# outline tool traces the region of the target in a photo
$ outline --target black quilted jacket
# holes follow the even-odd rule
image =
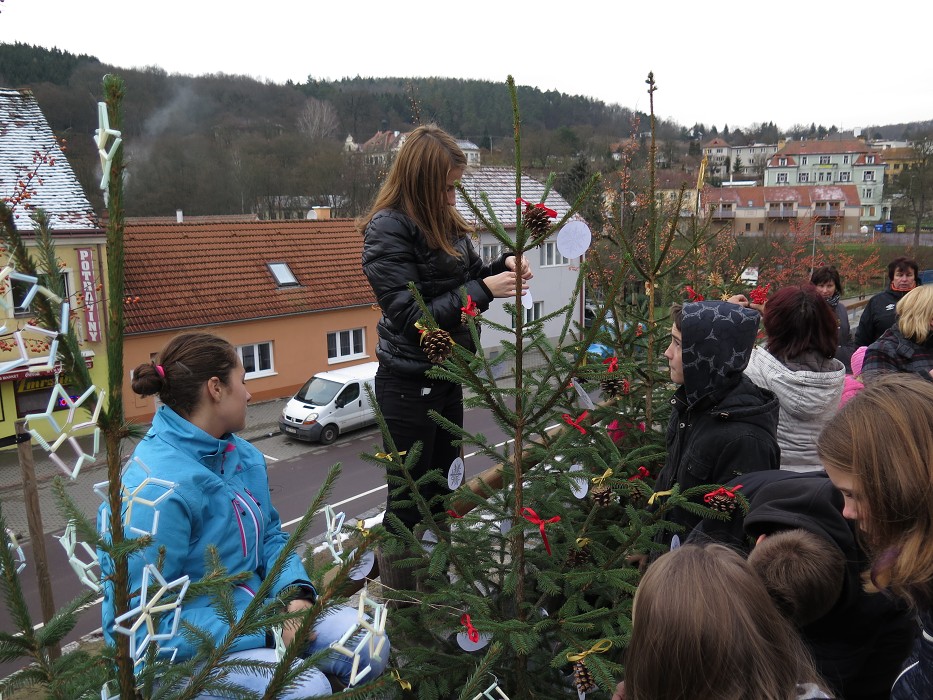
[[[424,316],[408,287],[409,281],[414,283],[439,327],[450,332],[456,343],[470,350],[475,350],[468,328],[461,322],[461,309],[464,305],[464,289],[481,312],[487,310],[493,297],[481,279],[505,271],[505,254],[489,266],[483,264],[468,236],[455,240],[454,247],[462,255],[454,257],[441,250],[431,249],[415,223],[401,212],[385,209],[376,213],[365,229],[362,262],[363,270],[374,291],[383,315],[378,324],[379,339],[376,354],[382,366],[396,374],[413,377],[422,375],[431,365],[420,346],[420,332],[414,325]]]

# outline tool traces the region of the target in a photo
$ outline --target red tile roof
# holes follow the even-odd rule
[[[862,141],[857,139],[844,139],[842,140],[811,140],[789,141],[777,153],[781,155],[816,155],[854,153],[866,153],[873,150]]]
[[[836,202],[852,206],[859,205],[858,187],[854,185],[813,185],[809,186],[768,186],[720,188],[705,187],[702,194],[702,202],[704,206],[723,204],[733,204],[738,208],[761,208],[767,203],[788,203],[797,202],[800,207],[809,207],[815,203]]]
[[[361,270],[362,238],[350,219],[277,221],[187,221],[179,224],[173,219],[127,219],[125,231],[125,282],[127,295],[140,300],[125,306],[126,334],[134,334],[251,320],[374,304],[374,295]],[[266,263],[273,262],[286,262],[300,285],[279,288]]]

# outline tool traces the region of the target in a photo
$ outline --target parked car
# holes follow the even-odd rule
[[[289,437],[328,444],[334,442],[339,435],[351,430],[367,426],[375,422],[375,412],[364,387],[373,385],[379,362],[371,362],[318,373],[311,377],[287,403],[282,412],[279,422],[281,433]]]

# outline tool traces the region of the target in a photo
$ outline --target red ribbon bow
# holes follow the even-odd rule
[[[561,520],[561,516],[555,516],[546,520],[541,519],[534,510],[526,507],[522,509],[522,516],[531,523],[538,525],[547,552],[550,556],[551,551],[548,539],[545,530],[545,525],[548,524],[558,522]]]
[[[461,519],[463,516],[459,514],[454,510],[450,509],[445,512],[452,518],[457,519]]]
[[[618,358],[613,356],[602,361],[604,365],[608,365],[607,372],[611,373],[617,370],[618,362]]]
[[[478,312],[478,306],[469,294],[467,297],[467,302],[465,306],[461,307],[461,310],[465,313],[470,316],[476,316]]]
[[[569,414],[563,414],[563,419],[567,424],[572,426],[579,430],[581,434],[586,434],[586,429],[579,424],[588,417],[588,411],[583,411],[583,413],[576,419]]]
[[[629,481],[640,480],[651,476],[649,471],[643,466],[639,466],[637,472],[628,478]]]
[[[463,614],[460,620],[461,624],[465,626],[467,631],[467,635],[470,641],[474,643],[479,643],[479,632],[473,625],[469,614]]]
[[[768,294],[771,284],[769,283],[764,286],[758,286],[749,292],[748,297],[752,303],[759,304],[764,304],[767,300]]]
[[[696,292],[690,285],[685,286],[685,290],[687,294],[690,301],[703,301],[705,297],[701,294]]]
[[[549,208],[543,203],[533,204],[522,198],[518,198],[515,200],[516,204],[524,204],[528,208],[536,208],[543,209],[547,214],[551,218],[556,218],[558,214],[555,210]]]
[[[704,502],[709,503],[718,496],[724,496],[730,499],[735,499],[735,492],[742,488],[741,483],[730,490],[726,489],[725,487],[721,487],[709,493],[704,496]]]

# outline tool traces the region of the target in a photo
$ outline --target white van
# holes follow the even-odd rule
[[[282,412],[279,423],[282,434],[293,438],[330,444],[342,433],[375,423],[375,414],[364,386],[373,387],[378,361],[317,373],[289,400]]]

